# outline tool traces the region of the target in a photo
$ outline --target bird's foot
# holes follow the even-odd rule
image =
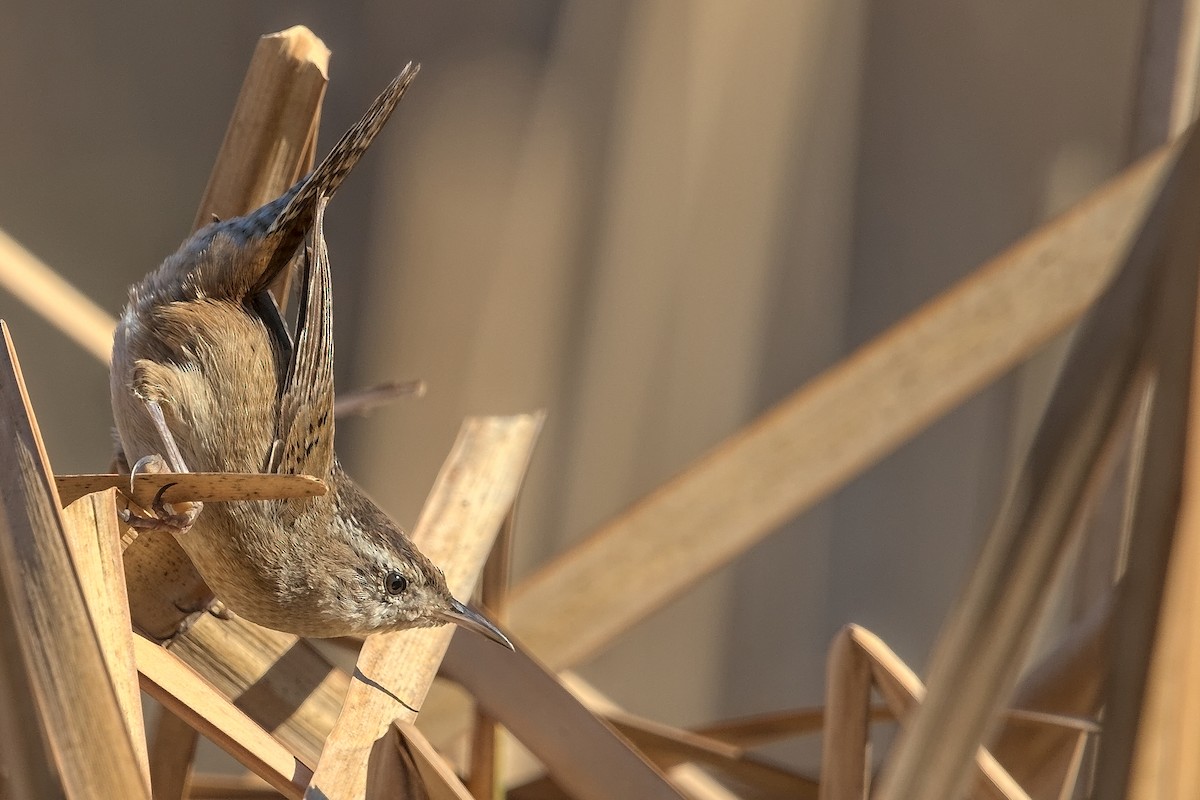
[[[233,612],[229,611],[223,602],[217,599],[212,594],[207,594],[205,598],[193,604],[182,605],[176,601],[175,608],[185,615],[173,632],[164,639],[157,640],[168,648],[181,637],[187,634],[200,618],[207,614],[222,620],[229,620],[234,618]]]
[[[151,504],[150,514],[136,512],[129,506],[121,510],[120,514],[123,521],[137,531],[158,531],[181,535],[189,530],[203,508],[203,504],[199,502],[187,501],[168,504],[163,499],[164,492],[175,484],[169,483],[160,488],[156,493]],[[156,455],[148,455],[136,462],[130,471],[130,495],[132,498],[135,479],[140,474],[160,474],[169,471],[163,457]]]

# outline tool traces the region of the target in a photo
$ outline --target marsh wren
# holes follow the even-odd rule
[[[306,637],[333,637],[456,623],[512,647],[495,625],[451,596],[443,574],[344,472],[334,452],[332,300],[330,266],[322,228],[325,204],[383,126],[419,68],[411,63],[399,74],[317,168],[280,197],[244,216],[218,221],[196,232],[156,269],[133,287],[115,334],[110,387],[116,427],[125,458],[137,470],[304,473],[324,479],[329,491],[325,496],[302,499],[169,505],[156,498],[153,516],[126,513],[133,527],[173,533],[205,581],[228,609],[258,624]],[[294,342],[268,288],[289,264],[298,263],[302,281]]]

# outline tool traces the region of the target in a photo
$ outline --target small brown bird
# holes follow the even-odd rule
[[[325,204],[383,126],[419,68],[409,64],[315,170],[279,198],[244,216],[216,222],[199,231],[132,289],[114,338],[110,391],[116,426],[126,461],[137,470],[305,473],[324,479],[330,491],[325,496],[303,499],[170,505],[156,499],[153,518],[128,514],[129,523],[142,529],[171,531],[225,607],[260,625],[309,637],[332,637],[456,623],[512,647],[495,625],[451,596],[443,574],[342,470],[333,448],[333,348],[330,268],[322,227]],[[295,259],[301,267],[302,285],[294,343],[267,286]]]

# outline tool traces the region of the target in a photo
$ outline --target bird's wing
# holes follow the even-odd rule
[[[323,233],[323,217],[326,201],[322,198],[318,201],[303,262],[301,300],[296,328],[297,334],[279,403],[277,442],[270,458],[270,471],[288,474],[309,474],[323,479],[329,475],[334,459],[332,294],[329,261]]]
[[[263,290],[250,297],[248,301],[251,309],[261,320],[272,342],[276,356],[276,377],[280,392],[283,391],[294,355],[294,342],[274,296],[270,290]]]

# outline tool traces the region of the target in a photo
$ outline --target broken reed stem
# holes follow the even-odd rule
[[[321,106],[328,79],[329,49],[306,27],[297,26],[259,39],[193,225],[195,231],[210,223],[214,215],[221,219],[239,216],[273,200],[312,168]]]
[[[280,32],[261,37],[254,53],[219,154],[194,222],[194,231],[210,223],[213,217],[222,219],[242,215],[278,197],[313,167],[322,102],[327,83],[330,50],[305,26],[296,26]],[[292,269],[284,269],[270,288],[281,310],[287,306]]]

